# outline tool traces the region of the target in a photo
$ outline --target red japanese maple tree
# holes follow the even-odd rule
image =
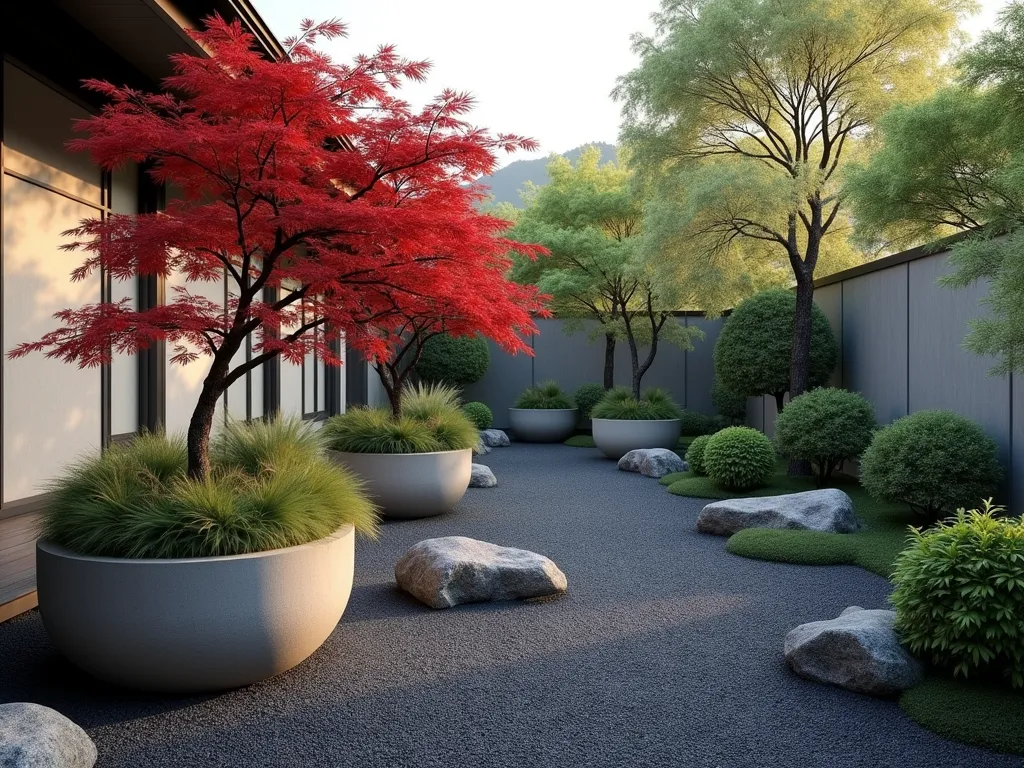
[[[530,351],[520,336],[537,332],[531,314],[542,310],[541,296],[505,280],[508,251],[537,254],[541,249],[504,239],[505,222],[476,210],[479,194],[471,182],[496,167],[495,152],[534,148],[534,141],[510,134],[492,135],[464,121],[473,101],[467,95],[448,90],[420,111],[394,96],[403,81],[424,79],[429,64],[404,60],[388,45],[346,64],[336,63],[316,48],[317,41],[345,35],[341,23],[303,23],[300,36],[284,41],[288,55],[277,61],[262,57],[241,25],[212,16],[194,37],[209,56],[177,55],[163,93],[148,94],[98,81],[85,82],[109,101],[101,113],[74,125],[84,136],[69,143],[107,170],[130,162],[147,163],[152,179],[177,191],[163,212],[89,219],[67,234],[75,239],[64,247],[88,253],[72,278],[80,280],[100,268],[117,280],[184,274],[186,282],[165,305],[139,311],[128,301],[93,304],[57,313],[62,326],[37,341],[21,344],[9,353],[14,358],[36,351],[84,367],[109,363],[113,352],[136,353],[163,339],[173,346],[173,362],[187,364],[204,355],[213,357],[188,428],[188,473],[200,479],[209,472],[208,446],[217,399],[240,377],[276,356],[297,363],[310,353],[339,366],[331,342],[343,337],[375,362],[392,360],[398,353],[401,324],[411,318],[424,327],[482,333],[511,351]],[[227,279],[230,299],[225,307],[189,290],[189,284]],[[255,339],[250,361],[236,355],[250,333]],[[264,288],[280,288],[277,301],[263,301]],[[366,323],[377,323],[384,333],[366,330]]]

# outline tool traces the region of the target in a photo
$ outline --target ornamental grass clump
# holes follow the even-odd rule
[[[703,460],[708,476],[724,488],[743,491],[762,486],[768,482],[775,470],[777,460],[774,448],[770,440],[759,431],[748,427],[729,427],[711,436],[703,452]]]
[[[873,409],[870,403],[859,394],[836,388],[820,388],[805,393],[793,399],[778,416],[775,425],[775,440],[781,454],[791,459],[810,461],[818,486],[828,483],[833,473],[840,469],[844,461],[856,459],[865,451],[871,442],[876,426]]]
[[[562,409],[571,409],[575,407],[572,401],[555,381],[546,381],[534,387],[527,388],[515,401],[514,408],[521,409],[545,409],[549,410]]]
[[[691,443],[685,454],[685,458],[690,470],[694,475],[703,476],[707,476],[707,469],[704,458],[704,454],[708,443],[712,436],[710,435],[702,435],[695,438]]]
[[[616,387],[607,391],[604,396],[591,411],[591,418],[621,420],[668,420],[681,418],[682,411],[665,391],[659,388],[652,388],[645,391],[638,400],[633,397],[631,390],[624,387]]]
[[[573,398],[580,413],[583,418],[590,418],[592,410],[597,403],[602,399],[607,391],[603,385],[598,383],[586,383],[577,388]]]
[[[339,452],[384,454],[401,453],[424,453],[470,449],[479,441],[478,429],[462,410],[456,390],[448,385],[420,385],[406,387],[402,395],[402,412],[396,417],[389,408],[356,408],[328,419],[321,432],[329,448]]]
[[[995,493],[1002,472],[995,442],[974,422],[951,411],[926,409],[899,419],[876,433],[860,461],[860,476],[863,487],[878,500],[907,504],[913,510],[931,519],[960,508],[972,508]]]
[[[980,510],[958,510],[955,516],[923,532],[911,527],[909,546],[897,557],[892,578],[895,588],[891,598],[896,614],[896,629],[910,650],[938,667],[952,670],[954,676],[977,674],[1005,677],[1014,688],[1024,688],[1024,518],[1000,518],[1004,510],[986,501]]]
[[[465,404],[462,409],[465,414],[478,430],[482,430],[489,429],[493,423],[493,415],[491,409],[484,403],[474,401]]]
[[[374,535],[376,523],[374,507],[364,494],[360,481],[325,458],[320,436],[299,420],[229,424],[211,443],[211,473],[204,479],[188,478],[185,439],[145,433],[126,445],[113,445],[102,453],[80,460],[49,486],[52,495],[43,512],[42,537],[79,554],[127,558],[178,558],[238,555],[299,545],[324,538],[348,522],[364,534]]]

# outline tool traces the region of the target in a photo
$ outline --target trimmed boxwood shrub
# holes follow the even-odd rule
[[[514,408],[521,409],[570,409],[575,407],[572,401],[555,381],[547,381],[536,386],[527,388],[515,401]]]
[[[475,401],[464,404],[463,411],[473,424],[480,430],[489,429],[493,422],[493,414],[489,407],[483,403]]]
[[[591,412],[591,418],[626,420],[665,420],[681,418],[681,410],[666,392],[659,388],[651,388],[642,393],[639,401],[634,398],[630,389],[623,387],[616,387],[607,391]]]
[[[742,301],[725,321],[714,348],[714,367],[721,384],[737,395],[752,396],[773,395],[780,404],[784,395],[790,388],[790,369],[796,301],[795,292],[780,288],[763,291]],[[815,304],[812,316],[811,355],[808,388],[824,386],[837,363],[838,349],[828,319]]]
[[[738,394],[724,385],[716,374],[711,389],[711,400],[718,413],[732,425],[741,425],[746,419],[747,395]]]
[[[693,436],[710,435],[719,430],[715,417],[694,411],[684,410],[681,415],[681,434],[685,436]]]
[[[704,450],[703,459],[709,478],[727,489],[746,490],[764,485],[774,473],[776,466],[776,453],[770,440],[760,432],[750,427],[728,427],[711,436]]]
[[[943,512],[949,513],[961,507],[973,508],[983,499],[993,496],[1001,475],[996,444],[972,421],[950,411],[926,409],[902,418],[877,432],[861,459],[860,474],[862,484],[871,495],[880,500],[905,503],[915,511],[933,518]]]
[[[695,438],[690,445],[685,454],[685,460],[689,466],[690,471],[694,474],[700,476],[707,476],[707,470],[704,461],[704,453],[707,445],[711,438],[711,435],[703,435]]]
[[[454,337],[446,335],[439,335],[429,339],[424,345],[421,356],[415,367],[415,373],[424,381],[430,383],[442,383],[458,387],[479,381],[485,374],[489,366],[490,358],[488,343],[485,339],[478,337]]]
[[[893,575],[894,591],[891,597],[896,613],[896,629],[910,650],[933,664],[964,676],[978,672],[995,673],[1006,677],[1013,687],[1024,688],[1024,518],[1000,519],[1001,508],[985,503],[982,510],[958,511],[956,517],[921,532],[911,528],[910,545],[897,557]]]
[[[873,408],[867,400],[859,394],[833,388],[823,388],[810,391],[793,399],[778,416],[775,425],[775,440],[780,452],[787,458],[810,461],[819,485],[827,481],[834,471],[838,470],[844,461],[859,457],[871,442],[876,426]]]
[[[574,398],[576,405],[580,412],[580,416],[584,418],[590,418],[591,412],[594,406],[604,397],[606,390],[602,384],[596,383],[585,383],[575,390]]]

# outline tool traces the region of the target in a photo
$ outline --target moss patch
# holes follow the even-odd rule
[[[948,739],[1003,752],[1024,755],[1024,694],[1002,688],[973,684],[960,680],[935,677],[928,677],[920,684],[902,695],[898,703],[905,713],[918,724]]]
[[[804,564],[855,564],[886,578],[890,576],[895,557],[905,546],[908,525],[920,523],[903,505],[876,501],[852,477],[839,477],[835,485],[850,495],[863,528],[857,534],[834,534],[800,531],[753,529],[735,534],[727,545],[727,550],[741,556],[762,560]],[[733,492],[722,488],[708,477],[696,476],[689,472],[672,474],[660,479],[672,494],[696,498],[714,499],[769,496],[812,490],[816,487],[813,477],[793,477],[786,474],[785,463],[780,463],[779,469],[767,486],[744,492]]]

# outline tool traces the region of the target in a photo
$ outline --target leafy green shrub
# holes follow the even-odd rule
[[[490,356],[487,340],[479,337],[454,337],[446,335],[431,337],[425,344],[421,356],[415,367],[415,372],[423,381],[431,383],[445,383],[456,387],[476,382],[483,378],[489,366]]]
[[[930,517],[962,507],[973,508],[982,499],[993,495],[1001,475],[996,444],[971,420],[949,411],[926,410],[901,418],[876,433],[860,461],[860,480],[871,495],[880,500],[905,503],[915,511]]]
[[[687,450],[685,456],[685,460],[689,466],[690,471],[694,474],[700,476],[707,476],[707,470],[704,460],[704,453],[707,445],[711,438],[711,435],[701,435],[694,439]]]
[[[982,510],[958,511],[955,517],[923,531],[911,528],[910,545],[897,557],[893,575],[894,591],[891,597],[896,613],[896,629],[909,649],[939,667],[951,668],[954,674],[966,676],[977,670],[1005,675],[1013,687],[1024,688],[1024,518],[1000,519],[997,515],[1005,511],[986,502]]]
[[[227,556],[294,546],[326,537],[348,522],[367,535],[375,533],[375,512],[356,477],[324,458],[321,437],[298,419],[269,422],[232,423],[215,437],[211,445],[211,473],[205,481],[186,477],[186,449],[182,436],[140,435],[131,444],[114,445],[69,467],[48,489],[53,493],[43,512],[42,536],[79,554],[128,558],[170,558]]]
[[[407,387],[402,396],[402,413],[396,419],[388,408],[356,408],[329,418],[320,432],[331,449],[344,452],[365,453],[423,453],[472,448],[477,444],[479,437],[477,428],[464,413],[454,388],[442,385],[420,385],[416,387]]]
[[[787,458],[810,461],[819,485],[827,481],[834,471],[838,471],[844,461],[858,458],[870,444],[876,425],[873,409],[870,403],[859,394],[833,388],[820,388],[805,393],[793,399],[777,417],[775,428],[775,439],[780,452]]]
[[[463,406],[463,411],[470,420],[478,429],[482,430],[490,428],[493,422],[493,415],[489,407],[483,403],[474,401],[467,403]]]
[[[631,390],[624,387],[616,387],[607,391],[591,412],[591,418],[631,420],[659,420],[676,419],[681,417],[681,410],[664,390],[657,388],[651,388],[642,393],[639,401],[633,398]]]
[[[594,406],[604,397],[606,390],[602,384],[594,383],[586,383],[577,388],[574,395],[574,400],[582,418],[590,418],[591,412]]]
[[[534,387],[527,388],[515,401],[514,407],[518,409],[570,409],[574,407],[573,403],[555,381],[546,381]]]
[[[735,425],[741,425],[746,419],[747,395],[739,394],[723,385],[720,378],[716,374],[711,389],[711,400],[718,413],[729,422],[726,426]]]
[[[711,436],[704,449],[703,460],[709,477],[724,488],[746,490],[761,486],[768,482],[776,467],[776,453],[770,440],[759,431],[746,427],[729,427]]]
[[[714,416],[688,410],[683,410],[681,414],[681,434],[687,436],[699,436],[712,434],[718,430],[718,424]]]
[[[714,368],[721,385],[737,395],[749,396],[774,395],[779,401],[790,388],[789,380],[796,298],[794,291],[779,288],[763,291],[742,301],[727,318],[717,339],[714,351]],[[838,361],[838,349],[829,321],[816,304],[813,308],[809,388],[824,386]]]

